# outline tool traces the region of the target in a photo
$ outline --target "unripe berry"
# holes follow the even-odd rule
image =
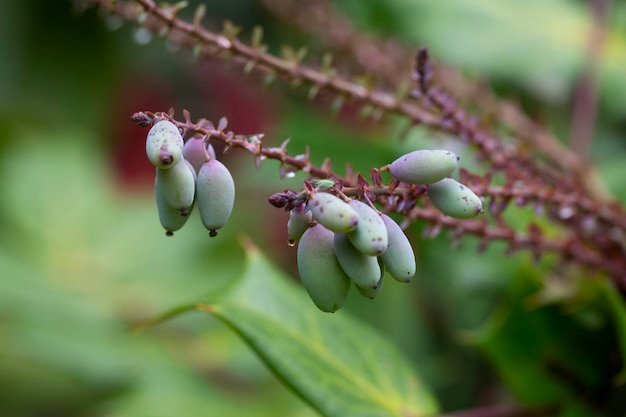
[[[388,249],[380,256],[387,270],[393,278],[401,282],[410,282],[416,271],[416,261],[412,246],[400,226],[391,218],[385,214],[382,214],[381,217],[387,229],[388,237]]]
[[[464,185],[451,178],[446,178],[436,183],[429,185],[427,189],[427,194],[430,200],[436,208],[446,215],[457,218],[471,218],[483,212],[482,201],[474,192]]]
[[[355,286],[360,294],[366,298],[373,300],[379,295],[383,288],[384,284],[384,267],[383,263],[379,259],[379,263],[381,270],[381,277],[376,288],[365,288],[355,284]]]
[[[178,211],[181,215],[186,216],[189,214],[189,210],[194,201],[195,189],[195,173],[190,165],[183,158],[179,162],[172,167],[167,169],[156,168],[156,180],[158,183],[161,195],[165,203],[173,209]]]
[[[294,243],[299,240],[304,232],[308,229],[310,224],[312,220],[312,213],[308,210],[304,204],[300,204],[292,209],[290,212],[290,216],[287,224],[288,238],[288,243],[293,246]]]
[[[444,150],[419,150],[403,155],[390,164],[389,172],[395,179],[411,184],[431,184],[439,181],[451,174],[456,169],[458,159],[457,155],[450,151]]]
[[[176,165],[182,158],[182,153],[184,144],[183,139],[178,129],[173,123],[166,120],[162,120],[155,124],[149,131],[146,142],[146,153],[151,163],[158,168],[163,169],[167,169]]]
[[[321,223],[307,229],[302,236],[298,245],[297,260],[299,274],[303,285],[315,305],[324,312],[334,312],[343,306],[352,283],[341,267],[335,255],[333,233],[321,225]]]
[[[335,232],[347,232],[355,229],[359,221],[359,215],[350,205],[334,195],[326,192],[315,192],[308,200],[307,207],[312,213],[313,217],[326,228]]]
[[[157,179],[155,179],[155,196],[159,220],[162,226],[166,231],[166,235],[172,236],[174,231],[180,230],[190,216],[183,216],[180,211],[173,208],[165,201],[162,190]],[[189,211],[191,211],[190,207]]]
[[[183,157],[191,163],[197,174],[202,166],[206,160],[206,152],[212,160],[216,158],[215,152],[211,144],[207,144],[205,148],[205,142],[203,138],[192,137],[187,140],[184,145],[183,150]]]
[[[345,273],[359,286],[367,288],[376,288],[381,278],[381,269],[375,256],[369,256],[362,253],[354,247],[345,233],[335,233],[334,238],[334,245],[336,257]]]
[[[388,245],[387,230],[379,214],[368,205],[358,200],[351,200],[349,204],[358,214],[358,226],[353,231],[348,233],[348,237],[354,246],[361,252],[367,255],[376,256],[383,254],[386,250]]]
[[[231,215],[234,204],[235,196],[235,187],[234,182],[229,170],[217,159],[211,159],[203,164],[199,172],[196,185],[197,203],[202,223],[210,232],[210,236],[216,236],[216,230],[222,228],[226,223]]]

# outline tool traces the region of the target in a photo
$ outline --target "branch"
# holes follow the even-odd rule
[[[346,98],[379,110],[383,113],[394,113],[409,118],[413,124],[422,124],[431,129],[452,134],[476,148],[478,157],[489,163],[490,173],[480,179],[484,191],[500,209],[493,213],[498,226],[487,226],[486,222],[478,223],[467,222],[468,226],[456,219],[439,220],[420,206],[409,216],[409,220],[426,219],[454,230],[479,236],[487,244],[493,240],[506,240],[513,251],[519,248],[530,249],[538,258],[544,251],[561,253],[562,259],[610,274],[620,288],[625,288],[626,250],[624,243],[626,216],[617,204],[606,208],[587,197],[585,191],[575,176],[564,174],[548,166],[539,164],[531,155],[480,130],[474,118],[469,117],[452,96],[431,83],[433,72],[426,48],[417,53],[413,78],[416,88],[405,96],[365,87],[361,84],[338,75],[334,69],[326,67],[316,69],[303,65],[296,54],[284,59],[269,54],[257,38],[251,47],[238,40],[232,27],[226,27],[222,34],[211,32],[200,25],[200,14],[190,23],[176,18],[177,9],[172,6],[159,7],[151,0],[136,0],[136,4],[119,1],[112,6],[109,0],[91,0],[131,21],[135,21],[175,42],[185,45],[202,55],[216,56],[242,65],[246,71],[256,68],[269,74],[307,85],[314,91],[327,90],[339,98]],[[523,183],[545,200],[535,199],[537,204],[551,204],[550,216],[560,222],[569,232],[569,237],[559,241],[546,241],[537,225],[526,235],[515,234],[500,215],[512,197],[504,195]],[[307,154],[294,156],[287,155],[284,142],[279,148],[262,148],[259,136],[238,136],[203,121],[193,124],[186,113],[184,123],[177,122],[179,127],[224,140],[228,149],[235,147],[245,148],[256,155],[257,166],[265,158],[281,160],[281,176],[292,170],[302,170],[317,178],[340,177],[332,173],[329,160],[321,168],[311,165]],[[423,189],[414,189],[399,198],[393,191],[394,186],[382,190],[379,202],[386,204],[393,198],[392,210],[407,215],[423,193]],[[346,186],[361,187],[355,191],[360,199],[369,194],[369,184],[351,176],[343,179]],[[489,190],[492,172],[503,172],[510,187],[499,190]],[[516,199],[525,202],[533,201],[518,195]],[[571,205],[566,205],[572,197],[576,199]]]
[[[507,243],[509,255],[521,249],[530,251],[538,261],[545,253],[553,253],[559,255],[563,261],[577,264],[593,270],[608,273],[619,288],[626,292],[626,259],[623,255],[614,257],[608,256],[611,252],[604,252],[602,246],[590,245],[578,235],[557,239],[546,238],[537,226],[531,225],[526,233],[520,233],[508,226],[499,216],[502,211],[494,210],[494,218],[499,221],[499,225],[490,225],[486,218],[474,220],[451,218],[430,206],[416,206],[417,202],[421,200],[425,193],[425,186],[404,184],[382,185],[378,169],[372,169],[372,186],[359,174],[350,173],[343,177],[333,172],[329,160],[321,167],[311,164],[308,150],[304,154],[291,156],[286,149],[288,141],[284,141],[281,146],[268,148],[262,146],[262,134],[250,135],[237,135],[231,131],[225,131],[227,124],[225,117],[221,119],[217,127],[205,118],[192,123],[189,112],[184,111],[184,121],[177,121],[171,112],[139,112],[132,115],[132,120],[142,126],[150,126],[158,119],[167,119],[183,130],[184,135],[191,133],[211,139],[220,140],[226,144],[225,153],[234,148],[243,148],[255,155],[257,167],[266,159],[279,160],[281,177],[287,172],[304,171],[314,178],[331,178],[341,184],[343,193],[350,196],[375,200],[384,207],[383,211],[403,214],[408,222],[425,221],[433,226],[430,235],[437,235],[441,228],[451,229],[454,241],[468,234],[480,238],[482,250],[494,241],[501,241]],[[533,192],[529,189],[517,190],[505,187],[486,187],[480,190],[493,197],[529,197]],[[280,196],[286,199],[294,198],[298,193],[293,192]],[[546,192],[545,197],[551,196]],[[475,181],[477,177],[470,177]]]
[[[287,0],[261,0],[263,4],[286,21],[295,21],[304,31],[313,35],[317,41],[321,41],[327,49],[335,52],[339,56],[349,55],[355,58],[361,67],[383,81],[393,89],[403,89],[404,75],[408,60],[413,54],[411,49],[393,39],[381,39],[359,31],[348,18],[342,15],[326,0],[311,0],[304,2],[294,2]],[[434,75],[438,85],[444,85],[453,95],[461,100],[474,102],[481,113],[508,126],[522,143],[539,153],[543,153],[550,163],[565,173],[570,173],[583,183],[588,194],[605,200],[605,194],[589,174],[589,168],[576,153],[564,145],[543,126],[531,119],[514,103],[500,99],[485,85],[467,78],[458,71],[437,62],[437,69]]]
[[[139,11],[131,3],[119,1],[112,7],[109,0],[91,0],[131,21],[140,20],[142,25],[159,33],[165,33],[169,39],[190,47],[202,54],[217,56],[240,64],[247,70],[254,68],[285,79],[308,85],[314,93],[324,89],[339,97],[372,107],[382,113],[390,113],[400,115],[409,119],[412,125],[422,125],[434,130],[451,134],[470,144],[476,148],[481,159],[489,162],[493,169],[506,172],[511,181],[520,180],[526,181],[541,178],[567,190],[574,190],[576,186],[575,180],[565,180],[547,167],[539,168],[534,160],[521,149],[506,145],[499,140],[479,130],[474,122],[462,111],[455,111],[451,113],[446,109],[428,108],[419,105],[414,98],[398,96],[398,94],[368,88],[359,83],[340,76],[331,68],[318,70],[303,65],[298,61],[282,59],[267,53],[263,45],[248,46],[233,36],[220,35],[204,28],[197,22],[191,23],[178,19],[170,9],[158,7],[152,0],[135,0],[146,12]],[[441,100],[437,103],[448,107],[454,102],[450,100]]]
[[[478,237],[481,241],[479,250],[484,250],[494,241],[504,242],[508,246],[507,254],[511,255],[519,250],[527,250],[531,252],[537,261],[546,253],[553,253],[559,256],[563,261],[583,266],[593,271],[605,272],[611,276],[614,283],[622,292],[626,292],[626,272],[624,258],[613,258],[607,257],[601,252],[587,246],[576,237],[556,239],[545,238],[537,226],[531,225],[526,233],[520,233],[505,225],[492,226],[485,219],[460,221],[446,216],[431,208],[415,207],[406,213],[410,222],[419,220],[428,222],[434,227],[426,233],[431,237],[436,236],[442,228],[451,229],[453,241],[458,241],[463,236],[468,234]]]

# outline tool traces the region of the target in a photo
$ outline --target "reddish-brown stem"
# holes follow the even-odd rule
[[[156,113],[142,112],[134,114],[132,119],[144,126],[148,126],[156,120],[166,118],[187,133],[200,134],[210,139],[219,139],[227,145],[226,149],[243,148],[257,156],[257,161],[264,159],[280,160],[281,166],[287,165],[307,173],[313,178],[332,178],[344,184],[340,194],[362,198],[366,196],[378,196],[384,211],[395,211],[404,214],[409,221],[421,220],[437,226],[449,229],[457,236],[468,234],[477,236],[484,247],[493,241],[505,241],[511,251],[523,249],[531,251],[537,259],[545,253],[555,253],[560,255],[563,260],[576,263],[597,271],[604,271],[613,277],[615,282],[622,290],[626,291],[626,280],[623,257],[616,259],[608,259],[602,256],[602,252],[595,249],[576,236],[557,239],[549,239],[543,236],[539,229],[529,229],[528,233],[520,233],[509,227],[501,220],[498,225],[490,225],[485,218],[473,220],[459,220],[444,215],[434,208],[417,206],[414,203],[424,195],[426,187],[400,183],[399,186],[371,185],[360,175],[343,178],[329,169],[312,165],[307,154],[296,156],[289,155],[284,142],[281,147],[267,148],[263,147],[258,135],[244,136],[225,131],[225,119],[219,123],[224,126],[215,128],[213,124],[203,119],[195,123],[191,122],[189,113],[184,111],[185,122],[174,119],[172,111],[168,113],[160,112]],[[580,203],[585,200],[566,199],[561,195],[544,190],[527,187],[496,187],[485,185],[474,187],[482,195],[507,199],[516,198],[530,199],[535,198],[544,203],[554,200],[556,204],[576,206],[578,210],[589,210],[590,215],[599,216],[599,212],[593,211],[598,207],[590,207]],[[612,213],[608,211],[607,215],[610,222]]]
[[[524,185],[514,187],[506,186],[493,186],[479,182],[471,184],[474,192],[486,198],[493,197],[504,199],[523,199],[526,203],[533,202],[544,204],[553,204],[575,210],[575,214],[589,216],[602,221],[607,225],[618,227],[626,232],[626,215],[617,207],[612,208],[581,196],[564,194],[545,186],[540,187]],[[180,128],[187,132],[193,132],[223,141],[229,148],[243,148],[263,158],[278,160],[283,164],[308,173],[311,177],[320,178],[329,178],[333,176],[340,177],[328,169],[311,164],[307,155],[301,155],[295,156],[289,155],[285,147],[263,147],[261,142],[252,143],[243,136],[237,136],[200,123],[193,123],[189,121],[179,121],[163,113],[159,113],[162,117],[166,117]],[[387,187],[369,186],[367,190],[372,193],[379,196],[390,195],[419,198],[423,193],[416,188],[407,186],[396,187],[392,190]],[[356,186],[356,181],[352,178],[341,178],[344,185],[343,192],[349,195],[357,195],[364,192],[361,188],[348,188]]]
[[[337,12],[327,0],[312,0],[302,3],[296,3],[286,0],[261,0],[265,5],[284,19],[296,23],[305,31],[315,36],[316,41],[321,41],[328,50],[336,52],[338,56],[342,57],[347,55],[356,60],[362,69],[372,74],[393,89],[402,89],[408,60],[413,53],[409,48],[392,39],[381,39],[359,31],[350,20]],[[433,76],[437,83],[444,86],[461,100],[474,102],[481,115],[487,115],[489,119],[499,121],[511,129],[520,141],[527,142],[529,147],[544,155],[550,163],[559,168],[561,172],[569,173],[579,179],[589,195],[605,198],[605,192],[597,184],[596,177],[590,174],[590,169],[572,150],[565,146],[544,127],[524,114],[516,104],[499,98],[486,86],[463,76],[457,71],[438,62],[437,68]],[[596,3],[603,0],[592,0]]]
[[[458,112],[451,114],[422,106],[415,99],[399,96],[395,93],[368,88],[347,78],[337,75],[335,71],[322,71],[288,60],[279,58],[266,52],[264,48],[248,46],[236,38],[210,32],[198,24],[194,24],[178,19],[175,14],[166,9],[158,7],[152,0],[135,0],[148,13],[141,24],[160,33],[164,27],[168,30],[170,39],[194,48],[201,47],[201,53],[226,57],[231,61],[237,62],[246,67],[252,66],[288,80],[296,80],[320,90],[326,90],[338,97],[368,105],[384,113],[394,113],[408,118],[413,125],[421,125],[457,136],[477,148],[481,158],[489,162],[493,169],[516,173],[518,179],[525,178],[537,178],[552,179],[553,184],[569,188],[561,179],[556,177],[546,167],[540,168],[532,163],[532,159],[513,146],[506,146],[500,141],[479,130],[467,119]],[[139,14],[134,8],[123,7],[128,3],[118,1],[112,10],[131,20]],[[112,8],[108,0],[91,0],[107,8]]]
[[[461,221],[444,215],[432,208],[415,207],[406,215],[411,221],[420,220],[452,230],[458,236],[469,234],[476,236],[482,240],[486,245],[493,241],[505,241],[511,250],[527,249],[537,256],[547,253],[554,253],[560,255],[562,259],[583,265],[597,271],[605,271],[614,277],[614,281],[619,288],[626,291],[626,276],[623,259],[607,259],[600,253],[580,244],[577,238],[549,239],[535,233],[520,233],[506,226],[497,226],[489,225],[486,219],[470,220]]]

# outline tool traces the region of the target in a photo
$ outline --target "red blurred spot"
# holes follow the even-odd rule
[[[118,184],[122,190],[147,192],[152,189],[154,183],[155,169],[147,159],[145,152],[145,140],[149,128],[139,126],[129,119],[133,113],[143,110],[156,111],[166,111],[172,106],[174,94],[167,80],[153,76],[148,76],[141,74],[125,80],[117,86],[117,98],[113,103],[109,126],[112,171]]]

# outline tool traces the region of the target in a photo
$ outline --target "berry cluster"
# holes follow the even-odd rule
[[[385,269],[396,281],[409,283],[416,272],[416,261],[410,242],[398,224],[387,215],[378,211],[368,197],[364,196],[365,202],[346,196],[332,179],[322,179],[305,183],[305,190],[300,193],[290,190],[272,195],[269,202],[278,207],[285,207],[290,213],[287,228],[289,245],[293,245],[299,240],[297,259],[299,274],[304,287],[315,304],[322,311],[333,312],[342,307],[353,282],[361,295],[373,300],[382,290]],[[452,152],[440,150],[419,150],[403,156],[384,168],[388,170],[397,183],[427,185],[426,193],[433,205],[446,215],[459,218],[470,218],[482,212],[482,200],[467,187],[448,177],[457,167],[458,157]]]
[[[156,121],[148,133],[146,144],[146,152],[149,160],[156,167],[155,194],[159,219],[168,236],[172,236],[174,231],[179,230],[186,222],[193,206],[197,203],[203,225],[210,231],[210,236],[217,236],[217,230],[223,227],[229,218],[233,208],[235,195],[234,181],[228,169],[216,159],[213,147],[202,137],[191,137],[185,143],[178,128],[171,122],[166,120]]]
[[[235,193],[233,179],[227,168],[217,160],[209,139],[214,137],[225,141],[228,149],[236,145],[257,154],[257,159],[266,155],[308,170],[313,178],[304,181],[304,191],[287,190],[272,195],[269,200],[272,205],[290,211],[287,226],[288,242],[293,247],[298,240],[297,262],[301,281],[317,307],[324,312],[333,312],[342,307],[353,283],[361,295],[373,300],[382,290],[385,271],[399,282],[409,283],[416,272],[416,260],[411,244],[401,228],[392,218],[378,210],[373,203],[379,196],[388,203],[394,193],[412,190],[426,195],[432,204],[445,215],[463,219],[473,217],[483,212],[481,199],[468,188],[449,177],[457,167],[459,158],[452,152],[444,150],[418,150],[404,155],[382,168],[372,170],[373,188],[359,173],[356,187],[343,187],[344,181],[330,171],[311,167],[307,159],[289,158],[283,145],[279,148],[263,148],[259,141],[224,132],[225,120],[215,130],[211,123],[203,120],[192,126],[187,112],[185,127],[179,127],[164,114],[136,113],[132,118],[142,126],[151,126],[146,143],[147,156],[156,169],[155,194],[160,222],[169,237],[184,225],[193,207],[197,203],[202,222],[212,237],[227,222],[233,209]],[[392,178],[388,186],[382,186],[380,171],[388,171]],[[181,132],[193,132],[197,135],[184,141]],[[384,208],[401,212],[398,203]]]

